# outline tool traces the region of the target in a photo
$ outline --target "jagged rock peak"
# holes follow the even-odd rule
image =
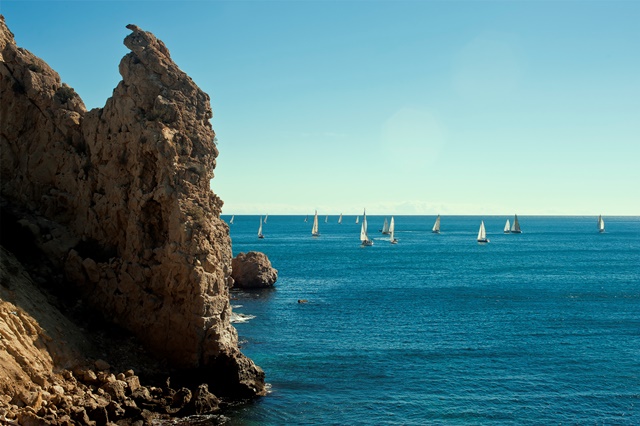
[[[139,55],[145,50],[149,48],[154,49],[161,53],[169,59],[170,59],[170,55],[169,51],[164,43],[156,38],[152,33],[144,31],[134,24],[130,24],[125,27],[133,32],[125,38],[124,45],[134,52]]]

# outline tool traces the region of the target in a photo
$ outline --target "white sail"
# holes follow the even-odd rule
[[[328,223],[328,214],[325,218],[325,223]]]
[[[367,230],[367,226],[366,215],[364,215],[361,227],[360,239],[363,243],[364,242],[368,240]]]
[[[363,246],[369,246],[373,245],[373,241],[368,238],[367,232],[367,228],[366,211],[363,214],[363,218],[362,222],[360,238],[361,241]]]
[[[598,219],[598,229],[600,233],[606,232],[605,231],[605,226],[604,221],[601,215],[600,215]]]
[[[386,234],[385,235],[389,234],[389,223],[387,219],[385,218],[382,230],[381,229],[382,234]]]
[[[504,233],[509,233],[510,231],[510,227],[511,227],[509,219],[507,219],[506,222],[504,229]]]
[[[510,230],[511,233],[522,233],[519,223],[517,215],[514,215],[514,221]]]
[[[318,217],[317,210],[315,213],[313,225],[312,230],[312,236],[319,236],[318,223]]]
[[[234,217],[232,214],[232,216],[229,223],[232,224],[234,223]]]
[[[338,220],[338,224],[341,224],[342,222],[342,215],[341,213]]]
[[[359,216],[356,216],[356,220],[355,223],[358,224],[359,222]]]
[[[438,215],[435,222],[433,227],[432,230],[433,233],[440,233],[440,215]]]
[[[395,225],[394,221],[394,217],[392,216],[389,227],[390,242],[393,244],[397,243],[397,241],[394,237]]]
[[[260,223],[258,231],[258,238],[262,238],[264,237],[262,233],[263,224],[262,215],[260,218]]]
[[[477,238],[477,241],[480,242],[489,242],[489,241],[486,237],[486,233],[484,223],[482,220],[481,223]]]
[[[267,221],[268,215],[269,214],[265,215],[263,223],[265,223],[266,225]]]

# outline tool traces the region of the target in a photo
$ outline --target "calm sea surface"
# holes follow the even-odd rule
[[[345,216],[341,225],[333,214],[326,224],[324,214],[320,221],[320,238],[311,237],[312,216],[305,224],[303,216],[269,216],[263,230],[266,239],[257,239],[259,216],[237,216],[230,226],[234,252],[264,251],[280,274],[274,290],[233,293],[234,312],[255,318],[236,324],[243,351],[265,370],[271,394],[232,413],[232,425],[330,424],[334,425],[513,424],[591,424],[624,425],[640,424],[640,217],[606,217],[606,234],[597,233],[595,217],[519,217],[523,234],[503,234],[505,217],[442,216],[441,235],[430,233],[435,216],[395,216],[397,245],[393,245],[379,232],[385,217],[368,216],[369,234],[376,244],[361,248],[355,216]],[[485,223],[490,244],[475,242],[481,218]]]

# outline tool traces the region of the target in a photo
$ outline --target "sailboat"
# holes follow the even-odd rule
[[[230,218],[229,224],[233,224],[234,222],[234,215],[232,215],[231,220]]]
[[[358,224],[359,222],[359,216],[356,216],[356,220],[355,223]]]
[[[338,224],[341,224],[342,222],[342,213],[341,213],[338,220]]]
[[[482,220],[481,223],[477,238],[477,241],[480,243],[488,243],[489,241],[490,240],[486,238],[486,233],[484,223]]]
[[[394,238],[394,231],[395,227],[394,220],[393,216],[392,216],[389,227],[390,240],[391,244],[397,244],[398,240]]]
[[[514,221],[512,226],[510,230],[511,233],[515,233],[519,234],[522,233],[521,229],[519,224],[517,215],[514,215]]]
[[[264,218],[263,224],[264,222],[266,225],[267,221],[268,215],[267,213]]]
[[[503,232],[506,233],[510,233],[510,222],[508,218],[506,221],[506,222]]]
[[[363,214],[363,219],[361,228],[360,239],[362,243],[362,246],[371,246],[373,245],[373,241],[368,238],[367,232],[367,228],[366,211]]]
[[[315,213],[313,225],[312,230],[312,236],[316,237],[320,235],[318,227],[318,219],[317,210]]]
[[[435,222],[433,227],[432,229],[432,233],[440,233],[440,215],[438,215]]]
[[[601,214],[598,218],[598,222],[597,223],[598,229],[600,233],[604,233],[605,232],[605,228],[604,219],[603,221]]]
[[[305,223],[308,222],[308,215],[307,215],[304,220]]]
[[[263,233],[262,235],[263,222],[262,215],[260,218],[260,225],[258,231],[258,238],[263,239],[264,237]]]
[[[328,214],[325,218],[325,223],[328,223]]]
[[[386,218],[385,218],[382,230],[381,231],[382,234],[387,235],[389,234],[389,224]]]

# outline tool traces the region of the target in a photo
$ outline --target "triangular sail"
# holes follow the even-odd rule
[[[263,237],[262,231],[263,225],[262,215],[260,218],[260,223],[258,233],[258,237]]]
[[[229,223],[232,224],[234,223],[234,216],[232,216]]]
[[[359,222],[359,216],[356,216],[356,220],[355,223],[358,224]]]
[[[509,219],[507,219],[506,222],[504,229],[504,233],[509,233],[510,231],[511,226],[510,223]]]
[[[342,215],[341,213],[338,220],[338,224],[341,224],[342,222]]]
[[[483,240],[487,237],[487,234],[485,230],[484,229],[484,221],[483,221],[481,222],[480,223],[480,228],[478,231],[478,241]]]
[[[389,223],[387,219],[385,218],[382,230],[382,234],[389,234]]]
[[[514,221],[510,231],[513,233],[520,233],[522,232],[520,227],[517,215],[514,215]]]
[[[604,221],[601,215],[600,215],[598,219],[598,229],[601,233],[605,231],[605,226]]]
[[[317,210],[315,213],[313,225],[312,230],[312,236],[319,236],[318,223],[318,217]]]
[[[363,218],[361,228],[360,240],[363,242],[368,240],[367,229],[367,224],[366,215],[366,211],[365,214],[364,213]]]
[[[363,217],[361,229],[360,239],[362,243],[363,246],[371,246],[373,245],[373,241],[368,238],[367,232],[367,228],[366,209],[363,213]]]
[[[482,220],[481,223],[477,238],[478,241],[481,242],[486,241],[486,233],[484,223]]]
[[[395,238],[394,237],[395,226],[394,219],[394,218],[393,215],[390,221],[389,230],[390,239],[391,243],[393,243],[397,242]]]
[[[328,223],[328,214],[325,218],[325,223]]]
[[[433,233],[439,233],[440,231],[440,215],[438,215],[435,222],[433,227],[432,230]]]
[[[364,242],[365,241],[368,239],[366,229],[365,222],[363,221],[361,226],[360,241]]]
[[[263,223],[265,223],[266,225],[267,221],[268,215],[269,214],[265,215]]]

